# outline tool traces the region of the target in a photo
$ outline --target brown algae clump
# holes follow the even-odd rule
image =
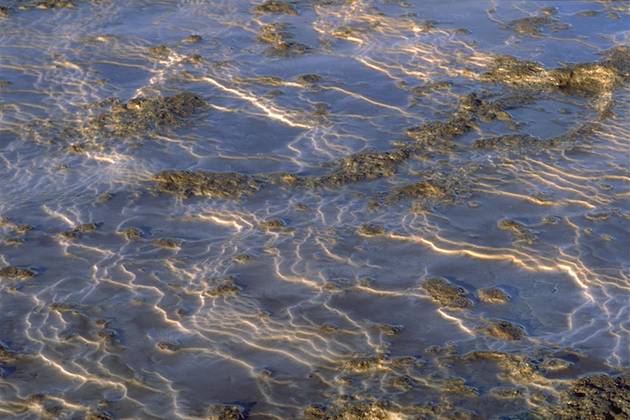
[[[521,60],[510,56],[501,56],[496,58],[489,71],[482,75],[482,80],[519,87],[526,89],[551,90],[559,90],[569,93],[576,93],[592,95],[612,91],[620,79],[626,75],[627,65],[627,55],[621,50],[616,50],[610,53],[601,63],[588,63],[571,65],[549,70],[534,62]]]
[[[383,358],[379,356],[372,357],[359,357],[351,359],[343,363],[343,370],[357,373],[361,373],[370,371],[379,370],[384,368]]]
[[[395,189],[390,196],[390,200],[410,198],[425,198],[438,199],[442,198],[446,195],[446,191],[435,183],[427,181],[424,181],[412,184],[401,187]]]
[[[552,411],[556,418],[565,419],[587,419],[618,420],[630,418],[630,373],[627,372],[619,376],[598,375],[582,378],[574,382],[564,397],[563,402],[559,407],[554,407]]]
[[[210,297],[229,296],[233,296],[239,293],[240,289],[235,283],[233,278],[230,277],[222,279],[216,281],[217,284],[203,292],[204,295]]]
[[[494,338],[505,341],[514,341],[519,340],[525,336],[525,333],[522,327],[513,324],[504,320],[492,321],[487,327],[485,327],[480,329],[481,332]]]
[[[172,53],[172,50],[168,47],[165,45],[161,45],[157,46],[148,48],[148,53],[151,58],[158,60],[167,60]]]
[[[180,247],[180,243],[177,241],[172,239],[166,238],[160,238],[152,241],[153,244],[158,247],[166,249],[177,249]]]
[[[194,34],[193,34],[184,38],[183,41],[184,43],[193,44],[201,42],[203,39],[200,35]]]
[[[269,53],[273,55],[286,56],[291,56],[300,55],[305,53],[310,49],[305,45],[291,40],[293,37],[286,29],[286,25],[278,24],[268,24],[262,26],[257,36],[257,41],[270,45]]]
[[[269,219],[259,223],[259,226],[263,231],[268,232],[277,233],[282,232],[286,232],[290,230],[286,225],[285,221],[278,219]]]
[[[123,230],[118,233],[123,236],[129,241],[136,241],[141,239],[142,237],[142,231],[137,228],[133,227],[131,227]]]
[[[172,342],[161,341],[155,344],[158,350],[169,353],[173,353],[178,351],[181,347],[177,344]]]
[[[395,174],[398,166],[411,154],[405,150],[398,150],[390,152],[364,152],[351,155],[340,160],[336,169],[333,173],[319,177],[310,178],[310,183],[316,186],[326,186],[333,187],[355,182],[369,181],[391,176]]]
[[[245,420],[248,416],[246,410],[242,407],[237,405],[225,404],[213,404],[208,407],[207,412],[207,419],[212,420]]]
[[[478,139],[473,143],[473,147],[477,149],[488,149],[511,150],[517,150],[527,148],[537,147],[547,143],[535,137],[525,134],[515,134],[513,135],[506,135],[494,137]]]
[[[424,280],[423,285],[424,288],[433,300],[443,306],[455,309],[464,309],[472,306],[472,302],[467,298],[467,294],[464,288],[456,286],[451,283],[446,279],[441,277],[430,277]]]
[[[21,4],[18,8],[23,10],[34,9],[46,10],[51,9],[60,9],[64,8],[67,9],[71,9],[75,7],[74,2],[69,0],[40,0],[36,1],[22,2],[26,4]]]
[[[82,237],[84,233],[85,234],[94,232],[100,227],[101,223],[84,223],[86,224],[81,224],[68,231],[62,232],[61,235],[68,239],[74,239]]]
[[[401,414],[386,402],[372,401],[363,401],[351,396],[343,396],[336,402],[330,406],[316,405],[311,405],[306,408],[303,413],[303,418],[307,420],[387,420],[403,418]]]
[[[568,29],[570,25],[563,23],[556,19],[547,15],[545,16],[534,16],[513,20],[507,23],[506,28],[522,35],[528,35],[534,37],[538,37],[542,36],[541,30],[546,30],[554,32]]]
[[[252,11],[256,14],[262,14],[269,13],[276,14],[297,15],[296,9],[290,3],[278,0],[268,0],[263,3],[253,7]]]
[[[154,175],[153,179],[157,184],[158,191],[174,194],[185,197],[194,196],[201,196],[217,198],[238,198],[244,195],[250,195],[259,190],[260,186],[258,182],[249,176],[232,172],[224,172],[182,171],[170,170],[172,171],[164,171]]]
[[[511,120],[510,115],[506,113],[504,109],[505,105],[500,101],[495,102],[489,101],[480,97],[475,93],[471,93],[462,97],[459,104],[457,113],[460,115],[472,120],[475,117],[484,122],[489,122],[494,120],[507,121]]]
[[[0,341],[0,363],[6,363],[14,361],[16,359],[16,355],[15,354],[11,349],[4,345]]]
[[[307,86],[316,84],[324,80],[323,79],[322,77],[316,74],[304,74],[296,77],[296,82],[303,85]]]
[[[491,287],[492,288],[477,289],[477,296],[481,302],[492,304],[507,304],[510,300],[510,296],[499,288]]]
[[[523,356],[496,351],[474,351],[458,358],[464,362],[483,362],[487,361],[495,363],[498,368],[505,374],[507,378],[520,382],[532,380],[536,375],[536,371],[533,364]]]
[[[36,275],[36,273],[28,269],[11,266],[7,266],[0,269],[0,277],[22,280],[30,279]]]
[[[91,119],[88,123],[86,131],[96,133],[102,133],[119,136],[125,136],[139,134],[169,126],[180,126],[186,118],[205,108],[206,104],[205,100],[195,94],[187,92],[183,92],[172,96],[137,97],[126,103],[115,102],[109,110]]]
[[[532,244],[536,240],[536,236],[531,232],[528,227],[516,221],[508,219],[502,219],[497,223],[498,229],[510,232],[517,240],[527,242],[525,243]]]
[[[510,107],[510,100],[506,99],[500,101],[492,102],[480,97],[476,93],[471,93],[460,98],[458,109],[451,118],[445,121],[430,121],[415,127],[408,128],[405,133],[406,135],[425,147],[440,147],[449,146],[449,141],[468,132],[476,127],[476,120],[484,122],[489,122],[494,120],[507,121],[511,121],[511,116],[504,110]]]
[[[474,127],[473,121],[469,118],[456,115],[447,121],[431,121],[415,127],[408,128],[405,132],[406,135],[422,145],[430,147],[437,146],[454,139],[456,137],[466,133]]]
[[[372,237],[377,236],[381,236],[385,234],[385,230],[383,226],[379,224],[372,223],[368,223],[360,226],[357,231],[358,234],[363,236]]]
[[[630,77],[630,46],[623,45],[615,47],[603,52],[602,55],[604,58],[601,62],[601,64],[616,71],[620,77],[625,78]]]

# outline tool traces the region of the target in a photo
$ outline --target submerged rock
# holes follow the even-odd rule
[[[260,189],[260,184],[250,176],[245,175],[233,172],[224,172],[182,171],[171,170],[161,172],[153,176],[153,179],[157,184],[158,191],[174,194],[185,197],[194,196],[201,196],[217,198],[238,198],[244,195],[251,195]]]
[[[434,301],[443,306],[455,309],[464,309],[472,306],[472,302],[467,297],[467,293],[465,289],[454,285],[446,279],[441,277],[430,277],[424,280],[423,285],[424,288]]]
[[[7,266],[0,269],[0,277],[8,278],[13,279],[25,280],[33,277],[37,274],[35,272],[28,269],[11,266]]]
[[[207,107],[204,99],[194,93],[183,92],[172,96],[137,97],[126,103],[117,102],[112,105],[110,110],[91,119],[88,123],[86,128],[87,134],[106,134],[118,136],[124,136],[142,134],[149,131],[161,129],[168,126],[179,126],[186,118]]]

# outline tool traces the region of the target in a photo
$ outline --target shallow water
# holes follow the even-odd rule
[[[499,55],[511,55],[552,69],[568,64],[601,62],[605,50],[630,44],[628,3],[616,1],[494,1],[298,0],[282,13],[268,13],[249,1],[74,1],[72,8],[38,8],[35,1],[1,1],[0,36],[0,266],[28,269],[27,274],[0,276],[0,417],[5,418],[205,418],[294,418],[341,413],[346,406],[355,407],[355,418],[465,418],[549,412],[572,380],[594,372],[617,373],[630,366],[630,83],[620,77],[612,88],[590,93],[552,88],[529,91],[483,78]],[[152,177],[165,169],[250,174],[256,187],[246,193],[203,196],[167,193]],[[487,102],[518,99],[517,103],[485,118],[473,113],[464,132],[422,143],[405,134],[409,128],[453,117],[466,94]],[[170,97],[184,92],[194,93],[183,100],[193,108],[169,119],[168,107],[148,120],[121,104],[140,97]],[[338,168],[342,159],[360,152],[390,152],[411,151],[378,174],[357,162],[352,177]],[[474,141],[508,134],[528,134],[536,138],[526,146],[476,147]],[[432,295],[427,280],[438,276],[454,286],[459,304]],[[495,287],[509,297],[504,303],[488,302],[479,290]],[[530,16],[548,17],[540,27],[510,22]],[[113,109],[131,113],[122,126]],[[414,193],[399,188],[421,182]]]

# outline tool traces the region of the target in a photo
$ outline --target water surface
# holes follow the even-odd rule
[[[244,0],[81,1],[66,2],[0,1],[0,103],[0,267],[23,268],[0,279],[0,418],[243,418],[293,418],[344,415],[348,418],[485,418],[549,412],[573,379],[597,372],[616,374],[630,365],[630,85],[616,72],[614,85],[594,91],[510,84],[484,77],[502,55],[532,61],[549,70],[575,64],[604,62],[608,50],[629,46],[628,2],[610,1],[300,0],[271,7]],[[171,195],[154,177],[166,169],[247,175],[251,190],[197,195],[188,186]],[[463,116],[462,130],[423,137],[410,129]],[[505,135],[533,136],[503,146],[481,147],[478,141]]]

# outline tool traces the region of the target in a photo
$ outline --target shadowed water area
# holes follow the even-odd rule
[[[630,418],[630,4],[624,1],[304,0],[129,0],[0,0],[0,418],[123,419],[442,419]]]

